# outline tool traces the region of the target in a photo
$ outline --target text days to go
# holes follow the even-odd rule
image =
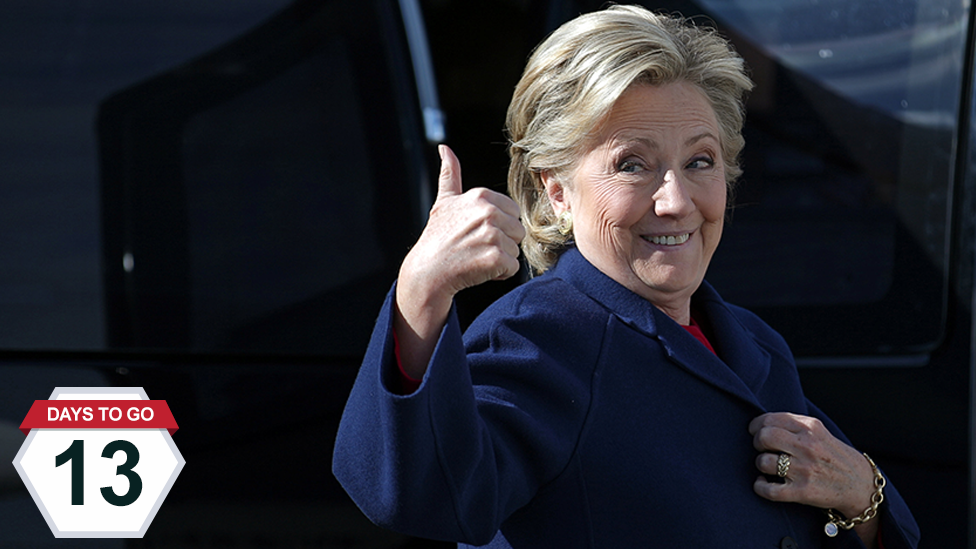
[[[121,421],[123,416],[123,410],[119,407],[112,407],[100,406],[95,408],[89,407],[47,407],[47,418],[48,422],[59,421],[92,421],[99,415],[101,421]],[[155,415],[152,407],[130,407],[125,412],[125,417],[130,421],[151,421]]]

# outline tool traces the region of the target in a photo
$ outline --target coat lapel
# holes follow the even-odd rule
[[[732,312],[724,307],[710,307],[707,313],[715,335],[710,341],[720,356],[713,354],[683,328],[664,314],[660,312],[658,339],[671,361],[703,380],[765,411],[757,396],[767,377],[770,365],[770,355],[756,344],[754,337],[736,321],[727,317]]]
[[[757,344],[753,335],[742,325],[717,294],[707,283],[703,283],[695,298],[707,315],[715,334],[712,344],[722,358],[716,356],[677,323],[650,303],[613,280],[591,265],[574,247],[563,253],[552,274],[568,282],[584,293],[600,303],[625,323],[659,342],[665,353],[673,363],[705,382],[753,405],[760,410],[765,410],[756,397],[768,376],[771,360],[769,354]]]

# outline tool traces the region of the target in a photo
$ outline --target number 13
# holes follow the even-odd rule
[[[127,492],[121,495],[117,495],[111,486],[99,488],[103,497],[108,503],[117,506],[126,506],[136,501],[142,490],[142,481],[140,476],[132,470],[137,464],[139,460],[139,452],[135,445],[125,440],[116,440],[106,445],[101,454],[103,458],[113,458],[116,452],[121,451],[126,454],[126,462],[116,467],[116,475],[125,475],[129,482],[129,488]],[[71,460],[71,505],[84,505],[84,440],[74,440],[68,448],[56,457],[56,468]]]

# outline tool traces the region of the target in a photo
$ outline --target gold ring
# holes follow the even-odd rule
[[[785,453],[781,453],[778,458],[777,463],[777,475],[782,478],[787,477],[789,470],[791,462],[791,456]]]

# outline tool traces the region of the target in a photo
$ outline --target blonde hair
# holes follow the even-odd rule
[[[744,144],[741,132],[744,120],[744,95],[754,85],[746,74],[744,61],[714,29],[700,27],[681,17],[653,13],[639,6],[613,6],[605,10],[585,14],[562,25],[536,48],[529,60],[509,105],[506,124],[510,143],[509,193],[521,208],[527,234],[522,244],[524,256],[536,273],[550,269],[573,236],[559,233],[558,223],[542,183],[541,172],[558,174],[570,171],[581,154],[589,136],[628,87],[636,83],[658,85],[684,81],[694,84],[705,94],[717,117],[729,192],[741,171],[737,160]]]

